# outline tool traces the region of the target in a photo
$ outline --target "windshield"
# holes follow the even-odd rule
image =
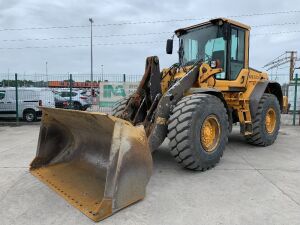
[[[216,25],[208,25],[210,26],[201,27],[188,32],[184,34],[179,37],[179,61],[182,66],[186,66],[194,64],[197,61],[201,60],[207,63],[213,60],[217,62],[219,66],[224,70],[221,76],[225,75],[225,71],[226,47],[226,41],[223,34],[221,27]]]

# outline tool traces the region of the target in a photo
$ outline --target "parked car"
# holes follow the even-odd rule
[[[71,92],[67,90],[63,90],[58,93],[58,96],[62,97],[64,100],[68,102],[68,108],[78,110],[85,110],[91,106],[91,98],[81,93],[81,91],[73,91]],[[70,95],[71,93],[71,98],[72,100],[70,102]]]
[[[54,107],[55,105],[54,96],[51,90],[39,88],[18,88],[18,117],[23,119],[29,122],[35,121],[42,116],[42,111],[38,108],[39,106]],[[0,117],[7,118],[11,118],[16,117],[16,95],[15,88],[0,88]]]
[[[81,93],[83,95],[85,95],[89,97],[93,97],[91,96],[95,97],[99,96],[100,93],[99,90],[95,89],[92,90],[94,91],[88,90],[82,90]]]
[[[68,102],[65,98],[61,97],[57,92],[55,95],[54,93],[55,104],[55,108],[66,108],[68,104]]]
[[[78,108],[74,108],[74,101],[67,100],[59,95],[60,94],[56,94],[54,95],[55,101],[55,108],[69,109],[73,109],[82,110],[80,109],[76,106]]]

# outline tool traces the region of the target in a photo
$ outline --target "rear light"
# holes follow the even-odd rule
[[[64,107],[68,106],[68,102],[66,100],[64,103],[63,101],[63,106],[66,106]]]
[[[42,106],[42,100],[39,100],[38,104],[39,102],[39,106]]]
[[[85,100],[89,97],[84,96],[80,96],[81,99],[85,99]]]

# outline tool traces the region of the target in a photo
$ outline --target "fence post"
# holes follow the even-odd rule
[[[293,124],[295,127],[296,121],[296,114],[297,98],[297,93],[298,77],[298,73],[296,73],[295,76],[295,84],[294,93],[295,91],[294,96],[294,104],[293,119]]]
[[[16,106],[16,124],[18,127],[19,123],[19,116],[18,101],[18,76],[16,72],[15,74],[15,90]]]
[[[123,82],[126,82],[126,74],[123,74]]]
[[[68,104],[72,104],[72,74],[70,74],[69,84],[70,90],[70,103]]]

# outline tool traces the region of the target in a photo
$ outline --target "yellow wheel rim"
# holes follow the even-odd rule
[[[200,135],[200,139],[202,146],[206,152],[211,152],[215,149],[219,142],[220,138],[220,133],[221,133],[220,129],[220,125],[218,120],[216,116],[214,115],[209,115],[204,121],[201,130]]]
[[[273,108],[269,108],[266,114],[265,123],[265,125],[267,133],[272,134],[274,132],[276,125],[276,114],[274,109]]]

